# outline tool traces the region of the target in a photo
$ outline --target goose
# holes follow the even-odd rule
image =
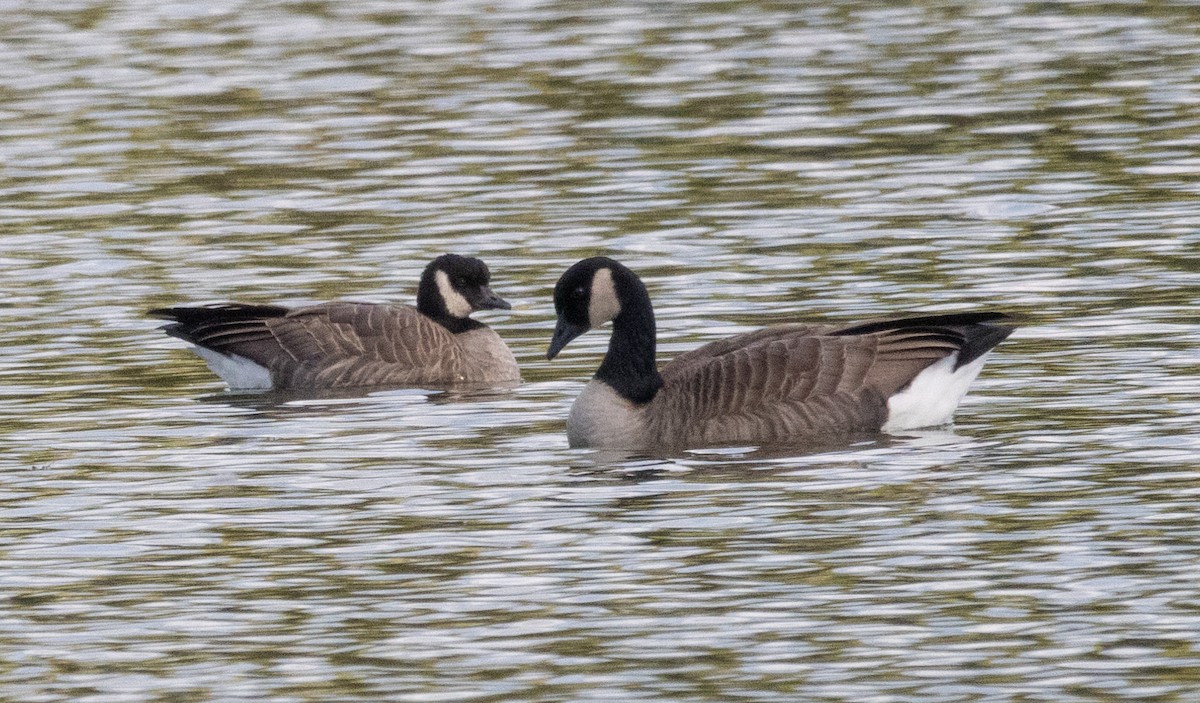
[[[292,308],[283,306],[233,303],[159,308],[148,311],[149,315],[173,321],[161,328],[167,334],[190,343],[206,364],[234,390],[315,390],[373,386],[405,386],[515,382],[521,378],[513,354],[493,329],[469,317],[473,311],[512,307],[489,289],[490,273],[483,260],[446,253],[429,262],[420,279],[416,306],[339,301]]]
[[[575,400],[568,415],[567,433],[570,446],[639,450],[663,450],[738,445],[782,446],[815,443],[839,436],[904,430],[947,424],[990,351],[1015,329],[1003,313],[981,312],[920,316],[843,325],[781,324],[722,339],[682,354],[657,369],[655,316],[645,285],[633,271],[609,257],[593,257],[577,262],[562,275],[553,290],[557,322],[546,358],[553,360],[572,339],[611,320],[610,344],[597,372]]]

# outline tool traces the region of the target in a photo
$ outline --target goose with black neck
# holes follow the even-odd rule
[[[947,424],[990,351],[1015,329],[1003,313],[985,312],[916,316],[843,325],[799,323],[776,325],[713,342],[682,354],[658,370],[656,358],[656,332],[653,306],[644,284],[632,270],[608,257],[591,257],[568,268],[554,288],[557,323],[547,354],[551,360],[578,335],[612,321],[612,333],[607,351],[595,375],[572,405],[566,426],[570,445],[652,451],[726,445],[784,446],[824,443],[834,438]]]
[[[161,328],[169,335],[186,341],[233,390],[320,390],[376,386],[440,386],[462,384],[511,384],[521,379],[515,358],[501,338],[485,324],[469,317],[475,310],[510,309],[510,305],[490,289],[490,272],[483,260],[446,253],[429,262],[419,279],[417,306],[341,301],[291,308],[283,306],[234,303],[153,309],[148,314],[173,321]]]

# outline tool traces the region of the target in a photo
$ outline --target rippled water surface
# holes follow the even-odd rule
[[[17,701],[1196,701],[1200,695],[1200,177],[1200,13],[1188,2],[824,2],[167,2],[8,2],[0,16],[0,255],[0,698]],[[1023,316],[1024,327],[998,349],[951,427],[812,451],[708,451],[650,460],[566,448],[564,415],[603,353],[605,334],[585,335],[552,364],[543,357],[553,323],[549,291],[566,265],[595,252],[617,257],[642,273],[656,302],[663,358],[726,334],[784,320],[997,307]],[[156,305],[223,300],[295,302],[341,298],[411,301],[422,265],[443,250],[483,256],[513,311],[481,314],[514,348],[526,381],[514,390],[461,395],[407,389],[322,397],[235,396],[142,312]]]

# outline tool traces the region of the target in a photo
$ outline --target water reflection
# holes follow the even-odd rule
[[[1191,699],[1198,672],[1194,577],[1200,276],[1196,263],[1195,94],[1200,36],[1190,4],[924,4],[704,2],[642,6],[563,3],[80,3],[11,7],[1,15],[0,266],[9,284],[0,291],[0,493],[2,689],[16,700],[591,700],[619,696],[650,700]],[[951,430],[784,455],[747,450],[642,460],[567,449],[565,415],[607,340],[581,337],[576,355],[546,365],[553,281],[570,263],[598,252],[636,264],[656,301],[664,357],[744,329],[799,317],[850,320],[903,312],[1003,307],[1029,321],[990,361]],[[515,310],[486,318],[514,349],[526,383],[470,398],[416,390],[309,399],[233,396],[140,313],[167,300],[408,300],[423,262],[449,249],[482,256]]]
[[[494,384],[446,384],[443,388],[434,383],[425,388],[378,388],[370,387],[324,390],[225,391],[197,397],[197,401],[256,411],[260,413],[302,413],[327,414],[341,406],[355,406],[373,403],[415,402],[420,401],[436,404],[474,403],[509,397],[520,384],[516,382]]]

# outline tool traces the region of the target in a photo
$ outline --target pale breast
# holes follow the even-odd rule
[[[463,369],[466,377],[460,380],[485,382],[520,381],[520,372],[516,361],[511,351],[499,336],[491,328],[483,327],[455,335],[463,353],[465,362]]]
[[[643,410],[618,394],[609,385],[594,379],[588,383],[572,405],[567,424],[568,441],[571,447],[644,447],[646,442]]]

